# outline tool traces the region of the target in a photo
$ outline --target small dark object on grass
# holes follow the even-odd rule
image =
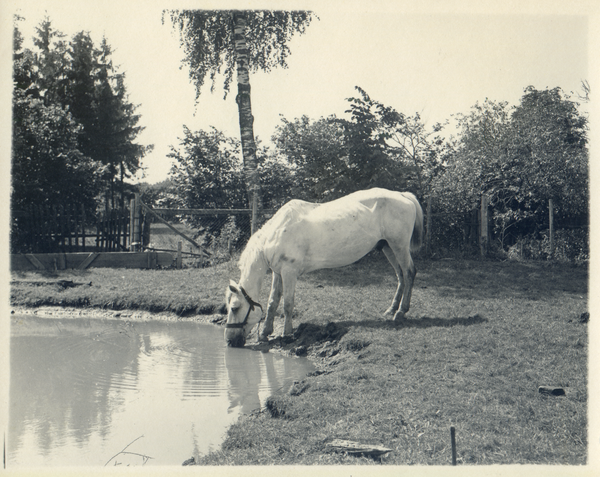
[[[72,288],[78,286],[86,285],[88,286],[92,286],[92,282],[86,283],[88,284],[82,283],[77,283],[70,280],[60,280],[56,282],[56,284],[64,289],[68,288]]]
[[[579,319],[580,323],[587,323],[589,322],[589,318],[590,316],[589,312],[585,312],[581,314]]]
[[[563,396],[566,394],[564,389],[559,387],[547,386],[539,386],[538,391],[542,394],[557,396]]]

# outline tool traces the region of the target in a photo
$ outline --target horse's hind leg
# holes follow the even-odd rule
[[[398,280],[398,285],[391,305],[384,313],[384,315],[394,315],[399,307],[403,292],[403,286],[404,282],[402,279],[402,272],[394,253],[390,247],[386,243],[382,249],[383,252],[394,269]]]
[[[282,279],[280,274],[273,272],[272,275],[272,285],[268,303],[266,316],[264,326],[263,324],[262,330],[259,336],[259,341],[267,341],[269,335],[273,334],[273,323],[275,315],[281,299],[283,287],[282,284]]]
[[[395,321],[403,320],[405,314],[409,311],[413,285],[415,277],[417,272],[411,257],[408,244],[404,247],[400,248],[390,245],[398,262],[398,264],[402,272],[401,302],[399,307],[394,316]]]

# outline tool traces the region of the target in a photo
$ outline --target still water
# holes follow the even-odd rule
[[[218,448],[228,427],[241,414],[259,408],[271,394],[287,391],[292,384],[314,368],[307,360],[225,347],[222,329],[212,325],[182,322],[122,322],[117,320],[40,318],[28,316],[11,316],[9,428],[6,453],[7,468],[45,466],[181,465],[184,460]]]

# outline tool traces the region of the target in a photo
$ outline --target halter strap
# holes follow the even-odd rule
[[[243,328],[247,323],[248,318],[250,313],[255,310],[255,306],[257,306],[263,311],[262,307],[259,303],[252,300],[243,287],[240,286],[239,288],[241,292],[244,297],[248,302],[250,306],[246,315],[243,321],[239,323],[226,323],[224,328]],[[258,322],[262,321],[262,317],[260,321]]]

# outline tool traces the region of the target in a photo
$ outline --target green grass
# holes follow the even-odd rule
[[[225,290],[229,275],[235,274],[237,269],[232,262],[215,267],[203,269],[184,269],[150,270],[95,268],[83,271],[71,270],[52,272],[18,272],[11,275],[11,306],[34,307],[47,306],[82,307],[117,310],[138,310],[154,312],[173,312],[180,316],[188,316],[198,314],[210,314],[223,311]],[[63,288],[56,284],[60,279],[74,282],[78,286]]]
[[[294,355],[308,355],[317,365],[318,371],[295,385],[288,394],[270,397],[265,408],[241,419],[231,427],[221,449],[195,459],[203,465],[317,464],[410,464],[447,465],[451,463],[450,426],[456,427],[458,464],[584,464],[587,459],[587,325],[579,319],[587,309],[587,267],[564,264],[461,261],[417,261],[418,273],[410,312],[405,324],[395,325],[381,316],[390,303],[395,286],[393,270],[381,255],[374,254],[347,268],[315,272],[300,279],[297,289],[293,340],[274,339],[267,345],[255,345],[256,349],[269,348]],[[174,311],[183,314],[220,309],[227,280],[240,275],[231,263],[213,269],[144,271],[94,269],[84,272],[62,272],[48,277],[32,273],[13,275],[12,305],[58,304]],[[334,437],[390,447],[392,452],[379,460],[328,452],[325,444]],[[57,292],[55,285],[34,285],[27,282],[60,279],[93,283]],[[549,397],[538,393],[539,385],[564,386],[566,397]],[[266,303],[269,281],[266,277],[260,303]],[[282,328],[282,318],[276,318],[276,332]]]

